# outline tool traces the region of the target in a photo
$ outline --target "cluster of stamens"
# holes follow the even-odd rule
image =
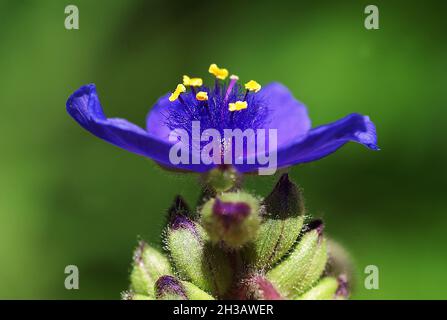
[[[250,92],[256,93],[261,90],[261,86],[258,82],[251,80],[244,85],[246,92],[242,100],[231,102],[228,101],[234,87],[239,79],[237,75],[231,75],[229,78],[230,80],[228,84],[224,98],[224,104],[228,106],[228,110],[231,112],[243,110],[248,108],[247,98]],[[203,80],[200,78],[192,78],[184,74],[182,84],[178,84],[176,88],[169,97],[169,101],[173,102],[178,100],[185,105],[182,95],[187,92],[187,88],[188,86],[197,101],[208,101],[208,93],[205,91],[200,91],[196,92],[196,87],[203,87]],[[211,64],[208,71],[216,77],[216,81],[225,81],[229,74],[228,70],[224,68],[220,68],[215,64]]]

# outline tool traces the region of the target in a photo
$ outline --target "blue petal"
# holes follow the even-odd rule
[[[178,103],[174,103],[169,101],[170,92],[164,96],[160,97],[153,107],[151,108],[146,117],[146,129],[148,133],[159,138],[164,141],[168,141],[169,136],[171,129],[167,125],[167,110],[170,110],[183,107]]]
[[[334,152],[346,143],[351,141],[359,143],[373,150],[379,150],[377,143],[377,139],[375,126],[368,116],[364,116],[359,114],[351,114],[335,122],[312,129],[305,137],[294,142],[283,148],[279,147],[278,154],[278,167],[284,167],[292,165],[314,161],[322,158]]]
[[[261,89],[261,90],[258,94],[262,96],[268,105],[268,110],[269,114],[264,128],[269,129],[277,129],[277,141],[279,147],[287,144],[298,139],[307,133],[311,128],[311,121],[308,115],[307,109],[304,104],[295,99],[287,87],[279,83],[271,83]]]
[[[82,87],[72,94],[68,100],[66,105],[68,113],[84,128],[93,134],[106,141],[119,147],[142,156],[149,157],[161,164],[170,168],[179,169],[190,169],[188,165],[184,165],[175,166],[170,163],[169,158],[169,151],[172,144],[155,137],[140,127],[124,119],[116,118],[106,118],[99,101],[95,85],[91,84]],[[194,170],[206,170],[206,167],[203,168],[196,165]]]

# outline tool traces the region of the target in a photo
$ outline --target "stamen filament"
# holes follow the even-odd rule
[[[248,96],[249,90],[247,89],[244,96],[243,101],[247,101],[246,100]]]
[[[230,95],[232,91],[234,86],[239,79],[238,76],[234,75],[231,75],[230,78],[230,82],[225,95],[224,100],[224,105],[226,105],[228,101]]]
[[[181,96],[179,94],[178,99],[184,106],[187,106],[185,102]]]

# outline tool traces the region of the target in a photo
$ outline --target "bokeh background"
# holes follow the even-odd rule
[[[354,299],[447,299],[447,282],[446,117],[447,44],[446,39],[446,1],[373,1],[380,9],[380,29],[369,31],[364,28],[364,9],[369,1],[136,1],[123,0],[79,1],[10,1],[0,0],[0,298],[43,299],[119,299],[121,291],[127,288],[132,251],[139,237],[158,244],[167,209],[175,194],[181,193],[193,204],[199,192],[196,186],[197,176],[166,173],[149,160],[123,151],[96,138],[80,128],[65,112],[65,101],[74,90],[86,83],[96,82],[107,115],[123,117],[143,126],[147,111],[158,97],[173,88],[184,73],[208,77],[207,68],[212,61],[225,66],[244,79],[254,78],[261,83],[277,80],[283,82],[308,106],[314,125],[324,124],[354,111],[369,115],[376,122],[382,152],[373,152],[355,144],[349,144],[335,154],[320,161],[290,169],[291,175],[304,189],[309,213],[324,218],[328,235],[346,246],[356,262],[358,277]],[[364,268],[372,263],[380,269],[380,290],[366,290],[363,286]],[[80,272],[80,289],[69,291],[64,288],[64,267],[71,264],[78,265]],[[64,7],[76,3],[80,12],[80,29],[71,31],[64,29]],[[247,182],[249,188],[265,196],[278,177],[250,177]]]

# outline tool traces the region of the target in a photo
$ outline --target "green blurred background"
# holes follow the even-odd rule
[[[166,173],[149,160],[121,150],[94,137],[82,129],[65,112],[65,101],[74,90],[86,83],[96,82],[107,115],[123,117],[143,126],[146,112],[158,97],[172,89],[184,73],[207,77],[207,68],[213,61],[246,79],[253,78],[264,84],[274,80],[284,82],[308,107],[314,126],[333,121],[351,112],[369,114],[376,124],[382,152],[372,152],[356,144],[350,144],[324,160],[290,169],[291,175],[304,189],[309,213],[325,219],[327,233],[347,247],[355,260],[358,271],[357,289],[354,297],[360,299],[432,299],[447,298],[447,242],[446,159],[446,97],[447,63],[446,25],[447,1],[373,1],[380,9],[380,30],[366,30],[363,25],[366,1],[206,1],[36,1],[0,1],[0,7],[0,241],[0,298],[117,299],[128,284],[127,278],[133,249],[139,237],[158,244],[166,211],[175,194],[181,193],[193,204],[198,194],[197,176]],[[372,263],[380,269],[380,290],[366,290],[363,286],[364,268]],[[76,3],[80,12],[80,30],[69,31],[64,28],[64,7]],[[69,291],[64,288],[64,267],[70,264],[78,265],[80,272],[80,289]],[[264,196],[272,186],[276,177],[248,178],[248,187]]]

